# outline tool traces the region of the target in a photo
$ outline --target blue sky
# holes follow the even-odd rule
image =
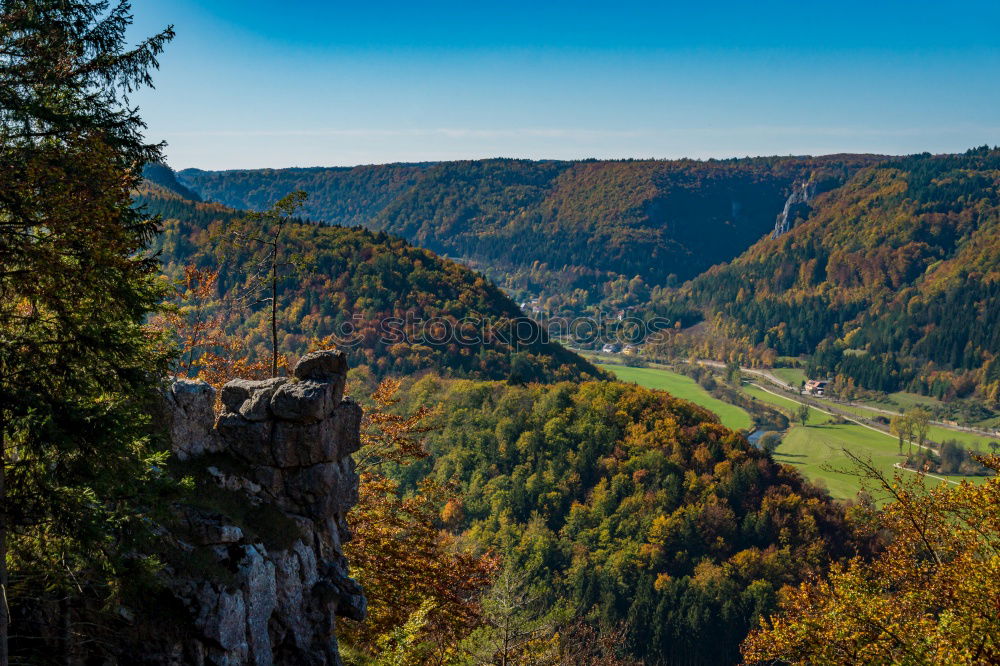
[[[179,34],[163,56],[156,89],[136,96],[154,139],[166,139],[170,165],[211,169],[360,164],[510,156],[531,158],[718,157],[784,154],[949,152],[1000,140],[1000,1],[975,1],[707,2],[498,2],[186,0],[136,1],[136,38],[172,22]]]

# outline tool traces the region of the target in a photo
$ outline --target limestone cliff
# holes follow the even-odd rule
[[[361,407],[343,396],[347,363],[339,351],[322,351],[304,356],[294,368],[293,377],[259,381],[233,380],[221,389],[222,414],[214,415],[215,389],[202,381],[174,380],[166,392],[167,420],[173,451],[196,480],[195,499],[179,511],[181,528],[166,535],[180,554],[169,561],[165,575],[171,593],[187,616],[183,622],[188,628],[146,662],[221,666],[287,664],[326,666],[340,663],[335,632],[335,615],[363,620],[367,603],[359,586],[349,575],[341,544],[350,537],[344,515],[357,502],[358,478],[351,455],[360,447]]]
[[[795,223],[796,219],[800,217],[805,218],[808,214],[810,204],[817,194],[817,184],[811,180],[809,181],[795,183],[789,196],[786,200],[782,212],[778,215],[774,229],[771,234],[771,238],[777,238],[791,230]]]

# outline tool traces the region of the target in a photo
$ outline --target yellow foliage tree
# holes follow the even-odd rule
[[[177,362],[172,370],[177,376],[203,379],[218,390],[226,382],[234,378],[263,379],[272,375],[269,363],[252,358],[245,348],[242,340],[225,332],[226,318],[232,316],[236,306],[233,302],[217,297],[218,271],[188,265],[183,268],[183,276],[175,282],[173,298],[150,321],[151,328],[171,340],[177,354]],[[279,356],[278,368],[287,368],[287,358]]]
[[[893,501],[874,517],[876,527],[890,535],[888,546],[869,561],[859,558],[833,568],[827,576],[785,591],[782,601],[782,614],[765,622],[763,628],[751,634],[742,647],[747,662],[779,662],[819,664],[903,663],[908,664],[1000,664],[1000,480],[993,478],[978,486],[965,482],[955,487],[944,484],[927,491],[920,478],[889,480],[871,465],[860,462],[864,474],[888,492]],[[979,457],[980,462],[995,470],[1000,469],[1000,456]]]

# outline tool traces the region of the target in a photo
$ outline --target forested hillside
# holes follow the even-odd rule
[[[189,201],[200,202],[202,198],[179,181],[174,171],[163,162],[154,162],[144,165],[142,172],[142,176],[145,181],[162,189],[156,191],[161,195],[168,197],[171,193]]]
[[[368,223],[392,201],[415,184],[433,164],[388,164],[340,168],[310,168],[243,170],[214,172],[188,168],[179,174],[180,180],[197,190],[205,200],[214,201],[241,210],[265,210],[291,191],[300,190],[310,192],[310,198],[303,207],[303,214],[310,219],[343,226],[350,226]]]
[[[181,171],[181,180],[205,198],[241,208],[261,210],[292,190],[304,189],[313,195],[305,211],[313,220],[361,225],[399,235],[418,245],[475,265],[520,298],[540,297],[548,309],[580,311],[591,305],[641,305],[652,288],[691,279],[713,265],[733,258],[771,230],[795,182],[813,182],[820,191],[840,184],[855,170],[878,159],[870,156],[831,156],[819,158],[760,158],[718,161],[536,161],[503,159],[340,169],[301,169],[216,172]]]
[[[776,609],[779,589],[824,569],[833,560],[854,552],[843,508],[789,467],[779,465],[704,409],[662,393],[618,383],[598,382],[521,387],[494,382],[448,381],[429,376],[405,388],[404,408],[438,407],[427,441],[430,457],[394,471],[404,490],[415,490],[425,478],[454,488],[454,496],[441,513],[444,525],[475,551],[502,554],[517,588],[503,592],[509,599],[522,599],[503,620],[512,631],[536,630],[536,642],[548,639],[561,609],[608,629],[625,627],[624,644],[646,663],[719,664],[739,662],[738,645],[759,620]]]
[[[732,263],[712,269],[692,282],[680,300],[708,312],[717,332],[744,350],[770,350],[782,355],[814,354],[811,373],[838,375],[863,387],[884,391],[907,390],[947,398],[968,396],[978,388],[994,404],[1000,396],[1000,190],[1000,151],[980,148],[961,155],[920,155],[897,159],[860,171],[843,187],[817,198],[810,218],[779,238],[762,240]]]
[[[319,345],[334,344],[349,352],[353,366],[367,365],[375,376],[407,374],[429,369],[457,376],[500,379],[511,377],[521,381],[597,377],[601,373],[581,358],[555,344],[526,335],[513,337],[511,322],[522,316],[517,306],[485,278],[460,265],[384,233],[292,221],[281,234],[282,257],[278,286],[279,352],[298,356]],[[164,219],[164,231],[156,240],[164,273],[176,283],[178,309],[168,327],[177,329],[183,346],[196,348],[195,355],[212,352],[232,342],[238,345],[228,351],[245,359],[269,358],[270,316],[269,292],[260,290],[261,245],[246,237],[267,230],[242,220],[239,212],[217,204],[196,203],[148,182],[137,195],[137,204]],[[223,340],[210,337],[217,329],[227,334]]]

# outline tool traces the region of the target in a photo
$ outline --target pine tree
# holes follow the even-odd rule
[[[158,227],[132,208],[130,195],[143,163],[159,158],[160,147],[144,143],[144,125],[127,96],[152,82],[149,75],[173,31],[169,28],[129,50],[124,35],[131,22],[130,4],[75,0],[7,0],[0,10],[0,187],[0,512],[0,585],[8,603],[0,605],[0,664],[7,664],[8,613],[24,612],[28,589],[61,598],[61,650],[69,656],[74,595],[106,594],[115,585],[143,524],[144,495],[156,488],[156,460],[148,441],[148,411],[141,401],[154,387],[164,367],[161,354],[142,324],[161,298],[154,260],[143,253]]]

